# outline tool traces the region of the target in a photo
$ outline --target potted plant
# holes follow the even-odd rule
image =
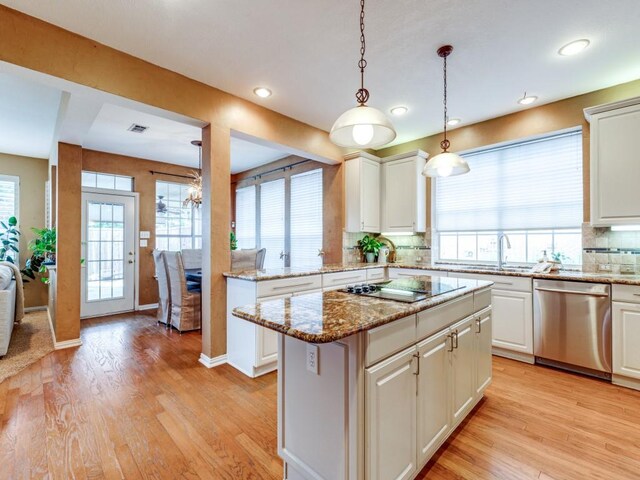
[[[238,248],[237,239],[237,238],[234,232],[232,230],[230,233],[230,250],[235,250]]]
[[[21,271],[27,278],[36,279],[36,274],[43,275],[46,271],[46,265],[51,265],[56,263],[56,232],[55,228],[47,228],[41,229],[31,228],[36,235],[34,239],[30,241],[28,246],[33,255],[26,261],[25,268]],[[40,279],[43,283],[49,283],[49,278],[41,275]]]
[[[2,229],[0,232],[0,261],[6,261],[10,263],[15,263],[15,258],[18,251],[19,235],[21,234],[17,228],[17,220],[15,216],[11,216],[6,222],[2,221],[0,223]]]
[[[365,235],[362,239],[358,241],[358,245],[364,255],[367,262],[369,263],[373,263],[381,248],[383,244],[378,240],[376,238]]]

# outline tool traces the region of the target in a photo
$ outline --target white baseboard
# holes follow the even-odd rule
[[[138,311],[147,310],[156,309],[160,306],[159,305],[158,303],[156,303],[152,304],[138,305],[136,309]]]
[[[218,356],[213,358],[209,357],[202,352],[199,359],[199,362],[208,368],[212,368],[217,366],[222,365],[227,363],[227,355],[225,354]]]
[[[613,374],[612,377],[612,384],[616,385],[637,390],[640,390],[640,380]]]
[[[59,342],[55,341],[54,346],[55,350],[60,350],[68,348],[77,347],[81,346],[82,342],[80,338],[76,338],[78,339],[73,339]]]
[[[492,347],[492,354],[498,356],[530,364],[535,364],[535,356],[530,354],[518,352],[507,350],[497,347]]]
[[[26,307],[24,308],[24,312],[26,313],[38,311],[44,311],[48,310],[48,306],[46,305],[41,305],[43,306]]]

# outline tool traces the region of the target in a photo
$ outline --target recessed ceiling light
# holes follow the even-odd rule
[[[404,106],[397,106],[390,109],[390,113],[395,116],[401,116],[408,112],[408,108]]]
[[[266,98],[271,96],[273,92],[269,89],[265,87],[258,87],[253,90],[254,94],[262,98]]]
[[[522,98],[518,99],[518,103],[522,105],[529,105],[535,102],[538,98],[537,96],[528,95],[527,96],[526,91]]]
[[[564,56],[570,56],[575,55],[583,51],[589,46],[590,42],[588,39],[580,39],[571,42],[565,45],[558,50],[558,54]]]
[[[452,126],[459,125],[457,124],[461,123],[461,119],[457,118],[452,118],[447,121],[447,125]]]

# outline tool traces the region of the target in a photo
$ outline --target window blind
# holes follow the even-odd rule
[[[284,261],[280,257],[280,253],[285,251],[285,179],[278,179],[260,184],[260,248],[266,248],[266,252],[264,268],[276,268],[284,266]]]
[[[0,219],[6,223],[9,218],[17,215],[18,193],[18,177],[6,176],[0,176]]]
[[[252,185],[247,187],[236,189],[236,224],[235,231],[239,249],[252,249],[256,247],[256,187]]]
[[[581,226],[583,215],[582,134],[579,130],[463,155],[471,169],[468,174],[449,178],[437,178],[435,186],[435,225],[438,232],[567,228]]]
[[[323,239],[323,212],[322,205],[323,199],[322,176],[322,168],[291,176],[291,203],[290,236],[291,240],[290,257],[291,266],[322,266],[322,257],[318,256],[318,251],[322,249]]]

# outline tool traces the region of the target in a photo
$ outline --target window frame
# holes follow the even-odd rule
[[[191,204],[190,209],[191,216],[190,221],[190,235],[160,234],[158,232],[158,212],[154,208],[155,214],[155,222],[154,220],[155,236],[154,243],[156,248],[158,248],[158,240],[167,238],[167,250],[169,250],[169,239],[176,238],[180,240],[180,249],[177,251],[182,251],[182,238],[191,238],[191,248],[194,249],[202,248],[202,215],[200,214],[197,218],[195,213],[197,208]],[[157,204],[158,193],[158,183],[164,183],[168,184],[179,185],[181,188],[190,185],[183,182],[174,182],[157,179],[154,186],[155,188],[154,204]],[[200,222],[200,233],[198,236],[196,226],[196,222]],[[187,207],[182,206],[182,200],[180,209],[186,209]],[[163,200],[170,200],[165,195]]]
[[[0,174],[0,181],[13,183],[15,186],[14,195],[13,216],[20,221],[20,178],[19,176],[4,174]]]
[[[498,239],[504,234],[526,233],[527,251],[529,235],[538,232],[551,232],[552,238],[552,245],[555,245],[555,235],[576,230],[581,232],[582,222],[574,227],[569,227],[534,229],[510,229],[463,231],[436,231],[436,199],[437,181],[431,181],[431,206],[430,210],[433,235],[433,242],[437,248],[434,263],[453,263],[475,265],[487,265],[496,266],[500,262],[497,257],[495,261],[487,260],[480,260],[450,259],[441,257],[441,244],[440,239],[441,235],[454,234],[474,234],[476,238],[476,259],[478,255],[478,235],[485,233],[496,233]],[[466,150],[457,153],[462,156],[480,153],[486,151],[502,149],[521,144],[538,141],[544,141],[544,139],[577,132],[584,138],[584,131],[581,125],[560,130],[498,143]],[[507,254],[506,264],[514,266],[532,266],[536,262],[521,262],[509,261],[507,249]],[[570,268],[582,267],[582,258],[579,264],[562,264]],[[584,165],[581,173],[584,179]],[[582,250],[582,237],[579,249]],[[551,260],[551,252],[547,252]],[[584,188],[583,190],[583,203],[584,201]]]

